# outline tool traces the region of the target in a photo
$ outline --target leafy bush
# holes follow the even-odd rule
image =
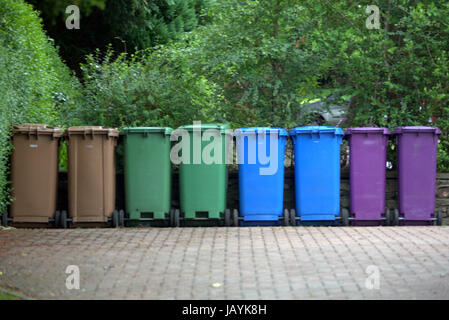
[[[365,23],[367,16],[365,10],[370,1],[354,2],[335,2],[331,8],[324,4],[315,3],[310,9],[313,24],[317,26],[310,38],[309,46],[314,44],[324,53],[322,65],[326,66],[330,80],[328,86],[335,90],[336,95],[341,96],[345,95],[353,98],[348,126],[385,126],[391,129],[397,126],[436,125],[444,132],[440,140],[438,165],[439,171],[449,171],[449,142],[447,134],[449,127],[448,109],[449,99],[449,43],[447,39],[449,32],[449,26],[445,22],[449,13],[449,3],[434,1],[412,1],[408,0],[390,1],[384,0],[376,3],[380,10],[380,29],[366,29]],[[431,120],[436,116],[437,122]]]
[[[185,37],[185,48],[179,52],[179,56],[188,56],[191,69],[215,83],[223,98],[221,102],[225,117],[232,123],[233,127],[250,126],[281,126],[288,127],[303,124],[303,119],[298,119],[301,104],[317,88],[322,52],[303,50],[301,30],[309,30],[302,5],[296,1],[252,1],[230,0],[216,2],[208,11],[210,24],[200,27]]]
[[[116,52],[126,51],[131,53],[137,50],[145,49],[166,43],[177,38],[185,32],[189,32],[194,29],[196,25],[205,23],[204,12],[212,0],[84,0],[80,1],[66,0],[25,0],[33,5],[35,9],[40,11],[48,33],[60,48],[60,55],[67,61],[68,65],[80,75],[79,64],[85,62],[85,56],[98,48],[104,50],[108,44],[111,44]],[[63,27],[68,14],[65,13],[66,7],[71,4],[79,5],[81,16],[80,29],[75,31]]]
[[[83,94],[78,105],[67,109],[65,115],[68,124],[75,125],[101,125],[110,127],[139,126],[168,126],[175,127],[196,120],[209,121],[213,119],[214,97],[213,86],[203,77],[195,75],[185,68],[182,61],[171,61],[167,49],[161,48],[154,52],[142,52],[132,55],[128,58],[124,52],[114,59],[114,53],[110,50],[103,59],[99,53],[87,56],[87,63],[82,65],[83,77]]]
[[[307,118],[300,115],[303,100],[332,95],[338,101],[351,100],[348,120],[344,126],[386,126],[392,129],[396,126],[417,125],[438,125],[444,131],[439,148],[439,170],[449,171],[448,105],[449,101],[449,50],[447,17],[449,13],[449,2],[399,0],[394,2],[383,0],[376,3],[380,10],[380,29],[366,29],[366,21],[369,15],[365,11],[370,1],[347,2],[343,1],[332,2],[315,0],[300,3],[294,0],[265,1],[255,0],[230,0],[217,2],[209,10],[211,24],[199,28],[187,35],[184,47],[179,52],[179,57],[189,56],[190,69],[214,83],[222,95],[221,106],[224,116],[236,126],[263,125],[276,125],[286,127],[307,124]],[[437,123],[430,121],[434,115],[439,115]]]
[[[440,136],[438,150],[438,172],[449,172],[449,106],[447,106],[443,108],[442,107],[441,112],[436,120],[435,126],[436,124],[442,132],[442,135]]]
[[[265,1],[255,0],[212,1],[207,14],[208,23],[183,36],[182,40],[127,59],[123,55],[113,62],[108,55],[103,63],[96,57],[91,57],[83,68],[86,93],[84,106],[78,118],[91,123],[97,122],[117,126],[143,124],[176,125],[204,118],[229,121],[233,127],[267,125],[289,127],[307,124],[309,119],[302,114],[302,104],[305,100],[333,95],[337,103],[351,98],[348,122],[344,126],[387,126],[391,131],[395,126],[416,125],[438,125],[446,134],[449,127],[448,107],[449,99],[449,58],[448,25],[444,22],[449,14],[449,4],[445,2],[400,0],[394,3],[386,0],[377,2],[381,15],[381,29],[368,30],[365,25],[368,14],[364,11],[371,2],[334,2],[332,6],[317,0],[299,3],[294,0]],[[449,171],[449,138],[443,133],[439,150],[439,170]],[[437,123],[430,123],[435,115],[439,115]],[[388,159],[395,162],[391,152]]]
[[[176,39],[181,33],[191,31],[197,25],[198,21],[195,10],[195,0],[173,0],[169,1],[161,0],[109,0],[106,6],[105,19],[110,27],[113,35],[124,40],[130,51],[135,49],[133,48],[142,49],[153,47],[158,44],[167,43],[169,40]]]
[[[99,125],[120,128],[131,126],[167,126],[175,128],[196,120],[207,122],[222,119],[216,106],[217,95],[213,85],[202,76],[194,75],[180,59],[173,61],[170,54],[171,46],[157,48],[154,52],[138,52],[129,56],[125,53],[119,54],[117,58],[111,49],[103,59],[98,51],[95,55],[88,55],[86,64],[81,65],[82,73],[82,95],[77,104],[66,108],[61,114],[65,120],[64,125]],[[120,144],[117,149],[117,169],[119,173],[123,168],[123,151]],[[61,167],[65,167],[65,163],[61,163]]]
[[[9,142],[11,125],[26,122],[54,124],[58,124],[58,110],[63,109],[70,105],[74,106],[74,98],[77,91],[77,83],[59,58],[51,40],[46,36],[42,29],[41,20],[31,6],[20,0],[1,0],[0,5],[0,71],[0,86],[1,90],[0,99],[0,210],[4,210],[10,200],[8,190],[8,163],[11,146]]]

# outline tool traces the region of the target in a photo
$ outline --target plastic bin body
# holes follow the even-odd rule
[[[125,128],[123,131],[125,135],[124,144],[125,156],[125,179],[126,211],[131,220],[148,219],[160,220],[169,218],[169,214],[171,206],[171,170],[170,153],[171,143],[170,138],[171,128],[161,127],[143,127],[139,128]]]
[[[385,224],[385,214],[386,210],[385,197],[386,175],[386,154],[389,132],[387,128],[376,128],[367,127],[363,128],[351,128],[346,131],[349,143],[350,179],[350,211],[351,215],[354,219],[352,225],[381,225]]]
[[[399,213],[404,220],[399,221],[403,225],[428,225],[434,222],[429,220],[434,217],[435,209],[436,175],[438,135],[442,133],[435,127],[418,127],[397,127],[394,132],[396,137],[398,152],[397,165],[398,163],[398,181]]]
[[[236,138],[237,148],[237,153],[239,160],[239,186],[240,208],[239,215],[244,218],[239,224],[243,226],[262,225],[280,225],[282,222],[279,218],[283,216],[284,178],[284,165],[285,149],[287,142],[288,135],[286,129],[261,127],[259,128],[243,128],[236,130],[234,134]],[[272,146],[272,138],[276,139],[276,143]],[[272,147],[274,151],[272,156],[271,152]],[[258,156],[262,153],[262,157]]]
[[[306,127],[298,127],[290,131],[294,149],[295,177],[295,191],[296,215],[301,218],[296,224],[307,225],[332,225],[336,224],[336,219],[340,213],[340,146],[342,142],[343,131],[339,128],[324,126],[308,126]]]
[[[115,208],[115,190],[116,186],[115,167],[115,147],[117,143],[117,138],[119,134],[118,130],[101,127],[72,127],[67,130],[68,156],[68,193],[69,215],[73,223],[98,222],[107,223],[112,215]]]
[[[14,134],[12,140],[14,149],[12,150],[11,163],[12,196],[14,200],[11,205],[10,210],[10,216],[13,222],[44,223],[49,223],[49,219],[54,219],[57,205],[58,173],[58,151],[59,141],[63,131],[59,128],[55,128],[44,125],[32,124],[25,124],[13,127]]]
[[[184,160],[180,165],[180,173],[179,178],[181,215],[184,219],[183,224],[186,226],[197,226],[218,225],[222,224],[221,220],[224,214],[226,207],[227,174],[226,157],[226,134],[225,130],[229,128],[229,124],[201,124],[201,126],[192,125],[179,127],[188,134],[189,148],[189,157],[183,155],[181,150],[181,155],[188,159],[188,164]],[[214,154],[210,149],[212,141],[217,138],[221,146],[221,160],[210,163],[204,160],[203,153]],[[204,135],[209,129],[213,129],[218,135],[209,139],[205,139]]]

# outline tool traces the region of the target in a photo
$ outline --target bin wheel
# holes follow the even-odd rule
[[[239,213],[237,209],[235,209],[233,210],[232,219],[233,221],[232,222],[233,226],[238,227],[239,225]]]
[[[114,228],[118,228],[119,226],[119,212],[116,210],[114,210],[112,217],[112,227]]]
[[[290,212],[290,223],[292,226],[296,226],[297,225],[296,222],[296,211],[295,209],[291,209]]]
[[[436,222],[437,226],[442,226],[443,218],[442,213],[439,209],[436,214]]]
[[[349,213],[348,209],[344,208],[342,208],[341,213],[341,221],[343,226],[349,226]]]
[[[172,227],[174,226],[174,213],[175,209],[171,209],[169,213],[169,226]]]
[[[284,209],[283,220],[283,226],[288,226],[290,225],[289,220],[290,220],[289,217],[289,211],[288,209]]]
[[[394,211],[393,216],[391,221],[393,222],[391,224],[394,226],[398,226],[399,224],[399,211],[398,209],[394,209]]]
[[[180,227],[180,213],[179,209],[177,209],[174,211],[173,220],[173,227]]]
[[[391,222],[392,216],[391,218],[391,213],[390,209],[387,209],[385,215],[385,224],[386,226],[390,226],[392,224]]]
[[[67,213],[66,211],[62,211],[60,217],[60,221],[59,226],[64,229],[68,228],[67,227]]]
[[[231,211],[230,209],[226,209],[225,212],[224,218],[225,224],[226,227],[230,227],[231,225]]]
[[[56,211],[55,214],[54,219],[54,223],[55,227],[59,227],[61,219],[61,213],[60,211]]]
[[[125,215],[124,210],[120,210],[119,213],[119,225],[120,227],[124,227],[125,225]]]
[[[4,211],[2,215],[2,224],[4,227],[8,227],[8,212],[6,211]]]

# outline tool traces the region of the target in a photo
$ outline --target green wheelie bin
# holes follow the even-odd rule
[[[154,226],[171,226],[171,217],[175,214],[171,208],[171,187],[172,183],[171,171],[170,152],[171,146],[170,135],[173,130],[167,127],[131,127],[123,129],[124,138],[125,180],[126,208],[126,217],[127,225],[132,225],[144,220],[146,224]]]
[[[180,220],[183,226],[217,226],[224,225],[225,212],[230,215],[226,207],[227,172],[226,157],[231,135],[225,131],[229,128],[229,124],[195,124],[193,125],[183,126],[179,128],[188,136],[188,146],[184,145],[189,151],[188,156],[181,153],[183,159],[180,164],[180,174],[179,178],[180,192],[180,200],[181,214],[175,210],[174,225],[179,224]]]

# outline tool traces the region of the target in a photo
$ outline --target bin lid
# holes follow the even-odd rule
[[[230,125],[227,123],[201,123],[201,125],[187,125],[179,127],[181,129],[183,129],[189,131],[193,131],[195,127],[195,129],[201,128],[202,132],[203,131],[210,129],[214,129],[219,130],[222,132],[220,133],[225,133],[225,130],[230,128]]]
[[[235,130],[234,133],[235,136],[250,134],[255,134],[263,132],[267,134],[273,133],[277,133],[280,136],[288,136],[288,134],[287,130],[279,127],[250,127],[246,128],[240,128]]]
[[[14,133],[21,134],[35,134],[46,135],[44,134],[52,135],[55,137],[61,137],[63,133],[63,131],[61,127],[55,127],[44,124],[21,124],[17,125],[13,125],[12,129]]]
[[[342,129],[340,128],[329,126],[306,126],[304,127],[298,127],[291,129],[289,134],[292,135],[303,134],[320,133],[320,134],[324,133],[328,133],[343,136],[344,134]]]
[[[389,130],[387,128],[383,127],[356,127],[354,128],[348,128],[345,133],[346,135],[350,135],[354,133],[380,133],[386,135],[387,135],[391,134]]]
[[[396,127],[394,131],[394,134],[400,134],[408,132],[419,133],[433,133],[437,135],[438,135],[442,134],[438,127],[426,126],[403,126],[401,127]]]
[[[118,137],[119,135],[119,130],[113,128],[109,128],[101,126],[75,126],[67,129],[67,134],[70,135],[80,134],[85,135],[107,135],[110,137]]]
[[[124,134],[137,133],[164,133],[165,135],[169,135],[172,133],[173,129],[169,127],[126,127],[122,130]]]

